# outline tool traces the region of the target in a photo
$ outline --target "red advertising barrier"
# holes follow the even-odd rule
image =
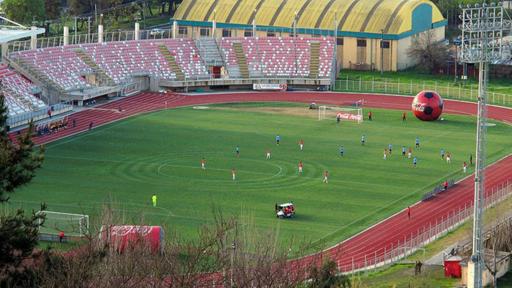
[[[100,236],[101,240],[106,241],[112,248],[121,253],[126,249],[130,247],[135,247],[140,245],[144,245],[150,249],[154,253],[158,253],[161,251],[164,241],[164,231],[162,227],[158,226],[147,226],[125,225],[115,225],[109,227],[103,226],[101,227]]]
[[[341,119],[348,120],[357,121],[361,121],[362,119],[362,115],[360,115],[348,113],[339,112],[338,114],[337,112],[337,117]]]

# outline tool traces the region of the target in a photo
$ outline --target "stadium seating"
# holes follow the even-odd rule
[[[43,74],[60,87],[65,90],[85,88],[90,86],[86,82],[83,76],[85,74],[92,73],[92,69],[79,58],[74,51],[77,46],[64,46],[41,49],[31,50],[11,54],[11,58],[18,58],[29,64],[39,72]]]
[[[221,38],[221,48],[224,54],[228,67],[237,65],[237,61],[232,44],[236,42],[242,43],[249,68],[251,77],[281,77],[304,78],[309,76],[310,50],[310,43],[316,41],[320,43],[320,50],[319,61],[320,65],[319,74],[319,78],[326,78],[330,76],[334,51],[334,45],[333,38],[314,38],[270,37],[260,38],[247,37],[243,38]]]
[[[34,85],[22,76],[9,68],[5,65],[0,65],[0,81],[2,84],[3,93],[5,97],[9,113],[9,116],[15,116],[26,112],[30,112],[40,110],[46,107],[45,103],[33,95]]]
[[[200,79],[209,78],[208,71],[201,58],[195,43],[192,39],[164,39],[156,40],[129,41],[74,45],[33,50],[10,54],[14,58],[20,58],[48,77],[52,81],[65,90],[69,90],[92,87],[85,80],[84,75],[93,73],[92,67],[86,64],[76,53],[76,49],[83,49],[102,70],[117,84],[121,83],[136,74],[146,74],[172,80],[176,79],[176,75],[158,49],[158,45],[165,45],[173,56],[185,75],[189,79]]]

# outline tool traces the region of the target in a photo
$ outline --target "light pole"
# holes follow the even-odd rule
[[[488,5],[484,3],[471,6],[462,7],[461,23],[460,27],[462,32],[461,51],[461,61],[467,63],[479,63],[479,71],[478,109],[476,139],[476,161],[474,195],[473,243],[472,253],[468,267],[469,272],[472,277],[468,277],[468,288],[478,288],[482,287],[482,273],[484,265],[482,231],[482,214],[484,207],[485,184],[484,186],[485,175],[484,175],[486,151],[486,123],[487,109],[486,105],[487,97],[487,91],[488,71],[489,63],[495,63],[502,60],[502,43],[503,31],[505,28],[510,29],[510,22],[503,19],[504,11],[501,4],[497,5],[493,3]]]
[[[383,74],[383,67],[384,49],[383,41],[384,39],[384,31],[385,30],[381,29],[381,33],[380,50],[381,54],[380,56],[380,60],[381,64],[380,67],[381,77]]]

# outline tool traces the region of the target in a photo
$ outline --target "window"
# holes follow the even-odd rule
[[[222,37],[231,37],[231,30],[225,29],[223,29],[222,32]]]
[[[244,37],[252,37],[253,35],[253,34],[252,30],[245,30],[244,33]]]
[[[178,29],[178,34],[181,35],[187,35],[188,33],[188,28],[186,27],[181,27],[181,25]]]
[[[337,45],[341,46],[344,45],[344,38],[340,37],[338,37],[337,40]]]
[[[274,32],[267,32],[267,37],[275,37],[276,36]]]
[[[203,37],[208,37],[210,34],[210,28],[200,28],[200,36]]]
[[[358,39],[357,42],[357,47],[366,47],[367,45],[367,41],[364,39]]]
[[[381,48],[385,49],[389,49],[390,47],[390,42],[388,41],[381,41]]]

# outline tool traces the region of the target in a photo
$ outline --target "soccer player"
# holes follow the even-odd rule
[[[279,145],[280,143],[280,137],[278,134],[275,139],[276,139],[276,145]]]
[[[326,183],[328,183],[328,179],[329,173],[326,169],[324,172],[323,184],[324,183],[328,184]]]
[[[298,166],[298,172],[301,176],[303,172],[303,165],[302,161],[299,161]]]
[[[370,110],[368,113],[368,120],[371,121],[372,121],[372,113]]]
[[[300,139],[299,144],[300,150],[303,151],[304,144],[304,140],[302,139]]]
[[[153,194],[151,198],[152,203],[153,207],[156,207],[157,205],[157,198],[156,194]]]
[[[240,149],[238,145],[237,145],[235,149],[236,157],[239,158],[240,154]]]
[[[402,146],[402,156],[405,157],[406,155],[406,147],[404,146]]]
[[[389,144],[388,147],[389,153],[391,156],[392,152],[392,144]]]
[[[472,154],[470,154],[469,161],[471,166],[473,166],[473,158]]]
[[[466,173],[467,171],[467,164],[465,160],[463,163],[463,173]]]
[[[416,167],[417,165],[417,157],[414,157],[413,160],[413,167]]]
[[[415,142],[415,146],[416,148],[420,148],[420,141],[418,136],[417,135]]]
[[[412,155],[412,149],[413,148],[409,147],[408,152],[408,159],[410,159]]]
[[[383,158],[385,161],[387,158],[388,150],[386,149],[384,149]]]
[[[235,181],[236,179],[236,169],[234,168],[233,167],[231,171],[232,175],[232,180]]]
[[[271,150],[267,150],[266,153],[266,158],[267,160],[271,159]]]
[[[402,117],[402,121],[405,122],[406,120],[406,114],[407,116],[406,112],[403,112]]]
[[[451,161],[451,154],[449,151],[446,155],[446,159],[447,163],[449,163],[450,165]]]
[[[205,164],[206,166],[206,161],[204,157],[201,159],[201,167],[204,171],[206,169]]]
[[[445,155],[445,151],[446,150],[442,149],[440,151],[441,158],[444,160]]]
[[[364,134],[361,136],[361,145],[364,146],[366,141],[366,138]]]
[[[336,120],[337,124],[339,124],[341,120],[341,115],[339,114],[336,115]]]
[[[343,158],[344,154],[344,147],[342,144],[339,148],[340,157],[341,155]]]

